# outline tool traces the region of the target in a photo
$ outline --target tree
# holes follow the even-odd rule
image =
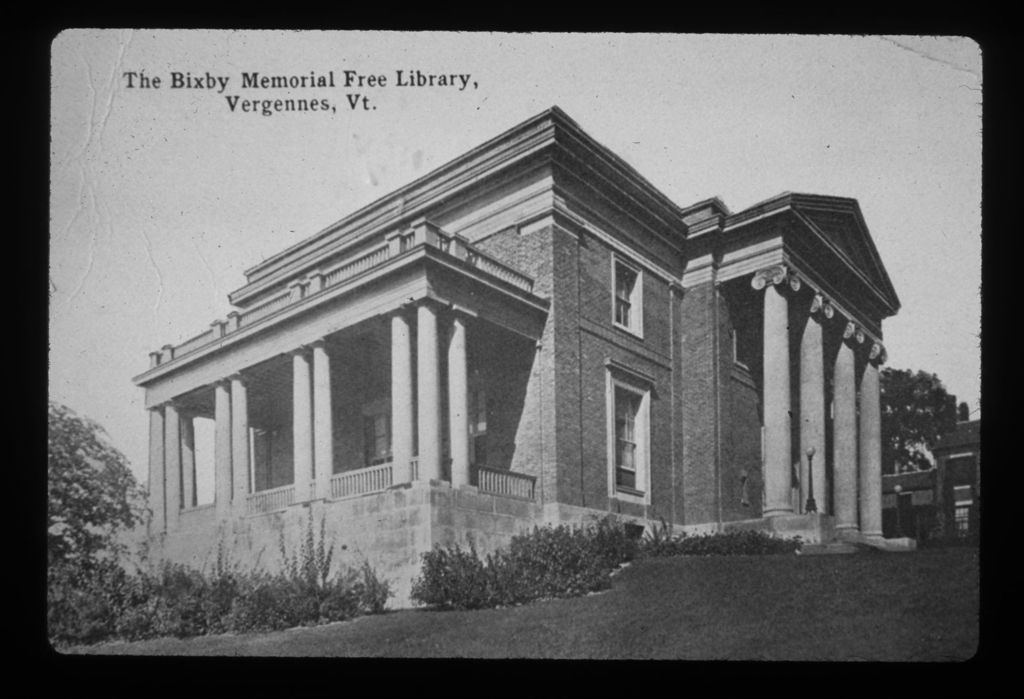
[[[48,411],[48,506],[47,529],[48,559],[51,565],[66,563],[87,564],[105,553],[116,554],[122,547],[116,542],[119,532],[133,527],[144,520],[144,492],[137,484],[125,456],[110,444],[108,436],[100,425],[89,419],[78,415],[63,405],[50,401]]]
[[[880,374],[883,471],[887,473],[928,469],[931,465],[930,450],[941,435],[953,429],[956,425],[957,411],[955,396],[950,395],[936,375],[925,372],[884,368]]]

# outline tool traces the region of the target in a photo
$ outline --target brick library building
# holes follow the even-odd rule
[[[133,380],[144,389],[150,424],[150,551],[160,559],[202,565],[224,546],[235,560],[274,567],[281,537],[296,543],[311,521],[325,528],[343,562],[368,561],[393,581],[404,604],[421,554],[437,544],[473,545],[483,554],[536,525],[587,522],[609,515],[642,527],[667,523],[681,532],[755,528],[823,543],[834,539],[881,540],[882,526],[879,366],[885,359],[882,321],[900,305],[855,199],[788,192],[736,213],[716,198],[680,206],[555,106],[245,271],[246,283],[228,296],[233,310],[191,338],[150,353],[149,368]],[[213,482],[211,503],[197,498],[200,477]]]

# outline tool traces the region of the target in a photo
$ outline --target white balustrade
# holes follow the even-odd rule
[[[291,301],[291,297],[290,292],[285,291],[252,308],[241,313],[239,317],[239,326],[250,325],[255,321],[270,315],[280,309],[288,305]]]
[[[174,349],[174,357],[176,358],[207,344],[213,340],[213,330],[211,329],[185,341]]]
[[[532,280],[528,277],[519,273],[489,257],[476,251],[471,251],[467,257],[467,261],[472,265],[483,271],[526,291],[532,292],[533,284]]]
[[[250,494],[247,497],[247,514],[259,514],[284,509],[293,503],[295,491],[293,484]]]
[[[477,485],[479,492],[497,495],[534,500],[535,480],[534,476],[508,471],[490,469],[482,467],[476,468],[477,476]]]
[[[388,259],[388,247],[384,245],[356,259],[324,272],[324,287],[332,286],[381,264]]]
[[[392,464],[388,463],[335,474],[331,479],[330,496],[334,499],[347,498],[382,491],[391,486],[393,482],[393,475]]]
[[[389,258],[389,245],[382,245],[358,257],[344,261],[340,264],[323,272],[323,288],[334,286],[387,262]],[[480,270],[505,282],[528,292],[533,291],[533,280],[496,260],[462,243],[467,249],[466,262]],[[240,312],[237,319],[237,327],[249,326],[297,302],[289,290],[284,290],[252,307]],[[211,329],[185,341],[173,349],[173,357],[178,357],[207,345],[218,339],[218,334]],[[453,238],[438,231],[436,244],[439,250],[450,255],[455,254],[453,247]],[[402,253],[414,248],[415,232],[400,235],[398,252]]]

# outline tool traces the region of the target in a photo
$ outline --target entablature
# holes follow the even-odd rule
[[[280,342],[302,344],[305,334],[324,335],[413,299],[430,298],[475,313],[523,335],[539,338],[550,302],[533,293],[534,280],[473,247],[459,236],[449,236],[427,220],[420,220],[408,231],[388,235],[384,243],[317,274],[290,284],[289,288],[244,311],[230,313],[227,319],[215,321],[210,329],[178,345],[165,345],[162,351],[151,353],[151,368],[133,380],[144,387],[210,357],[257,341],[258,337],[287,328],[292,335]],[[328,309],[330,318],[321,317]],[[318,320],[306,324],[305,318]],[[458,282],[447,279],[454,276]]]

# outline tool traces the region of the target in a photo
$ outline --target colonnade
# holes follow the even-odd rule
[[[452,486],[470,483],[466,318],[458,312],[441,314],[439,305],[426,301],[390,314],[391,371],[392,466],[394,483],[442,479],[442,410],[447,406]],[[324,338],[290,351],[292,370],[293,502],[329,498],[334,464],[334,421],[332,407],[331,358]],[[176,529],[181,510],[196,507],[195,448],[191,417],[183,420],[179,403],[171,401],[150,409],[150,501],[155,530]],[[244,515],[253,485],[250,470],[249,379],[242,371],[214,384],[214,499],[218,520]],[[441,358],[447,359],[448,405],[442,407]],[[411,352],[415,333],[416,356]]]
[[[833,396],[832,463],[835,526],[838,532],[859,530],[863,536],[881,536],[881,453],[879,367],[886,355],[879,342],[867,342],[864,330],[838,313],[832,303],[819,293],[801,293],[802,280],[782,264],[757,272],[751,281],[754,289],[763,292],[763,393],[765,517],[794,513],[791,495],[792,466],[796,450],[800,465],[801,503],[810,495],[808,484],[813,480],[813,496],[819,512],[827,511],[826,472],[826,370],[832,374]],[[799,380],[798,445],[793,444],[792,418],[790,325],[804,323],[797,353]],[[838,340],[838,350],[832,366],[825,366],[825,338]]]

